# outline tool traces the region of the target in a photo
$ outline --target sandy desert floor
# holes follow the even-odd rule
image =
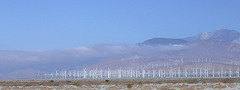
[[[167,78],[163,79],[157,78],[153,78],[155,79],[32,79],[12,80],[0,80],[0,90],[124,90],[128,89],[133,90],[216,90],[216,89],[220,90],[224,89],[231,90],[240,90],[240,78],[177,78]]]

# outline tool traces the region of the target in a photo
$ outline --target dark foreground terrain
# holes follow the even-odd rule
[[[0,80],[0,90],[7,90],[11,89],[18,90],[47,90],[55,89],[60,90],[68,89],[72,90],[79,89],[91,90],[102,89],[102,90],[109,89],[130,89],[134,90],[139,89],[147,89],[145,90],[154,89],[160,90],[169,89],[174,89],[172,90],[179,89],[187,89],[185,90],[194,89],[199,89],[197,90],[206,89],[240,89],[240,78],[177,78],[179,79],[174,78],[160,79],[157,78],[153,79],[32,79],[12,80]]]

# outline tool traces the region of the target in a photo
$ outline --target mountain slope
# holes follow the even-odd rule
[[[205,40],[217,40],[221,41],[225,43],[239,43],[240,41],[240,33],[234,30],[222,29],[220,30],[216,30],[209,32],[204,32],[198,35],[191,37],[189,37],[181,39],[164,38],[154,38],[150,39],[138,44],[139,45],[141,46],[142,45],[156,46],[159,45],[166,45],[183,44],[187,44],[200,41]]]
[[[226,43],[230,43],[235,40],[239,38],[240,37],[240,33],[234,30],[220,29],[222,30],[217,30],[209,32],[204,32],[198,35],[197,36],[184,38],[184,40],[192,42],[194,42],[202,40],[206,40],[217,39]]]
[[[144,43],[140,43],[137,45],[148,45],[152,46],[161,45],[169,45],[180,44],[184,44],[188,42],[188,41],[180,39],[176,39],[166,38],[152,38],[154,39],[150,39],[143,42]]]
[[[234,64],[240,65],[240,60],[239,62],[240,56],[240,44],[238,44],[240,35],[238,31],[222,29],[223,30],[217,30],[209,32],[202,33],[193,37],[190,37],[182,39],[160,38],[155,38],[147,40],[142,43],[139,43],[139,48],[147,48],[139,51],[136,51],[136,55],[140,55],[141,58],[130,59],[128,58],[112,59],[105,61],[95,65],[93,66],[107,67],[111,67],[130,66],[133,64],[143,64],[154,63],[154,64],[166,62],[173,63],[175,58],[176,59],[185,58],[185,60],[190,61],[190,62],[198,58],[203,58],[201,57],[210,58],[215,62],[222,62],[227,64],[232,63],[236,63]],[[185,48],[170,50],[163,50],[159,48],[177,48],[174,46],[180,46]]]

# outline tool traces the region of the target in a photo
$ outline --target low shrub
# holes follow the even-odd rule
[[[109,82],[111,80],[105,80],[105,82]]]
[[[75,86],[79,86],[79,83],[76,82],[72,84]]]
[[[134,84],[127,84],[127,88],[129,89],[133,87],[131,86]]]

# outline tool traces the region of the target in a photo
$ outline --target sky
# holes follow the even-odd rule
[[[61,49],[72,48],[80,46],[86,46],[98,44],[113,44],[117,43],[134,44],[156,37],[175,38],[182,38],[196,35],[202,32],[207,32],[219,29],[227,29],[240,31],[240,0],[0,0],[0,50],[40,50]]]

